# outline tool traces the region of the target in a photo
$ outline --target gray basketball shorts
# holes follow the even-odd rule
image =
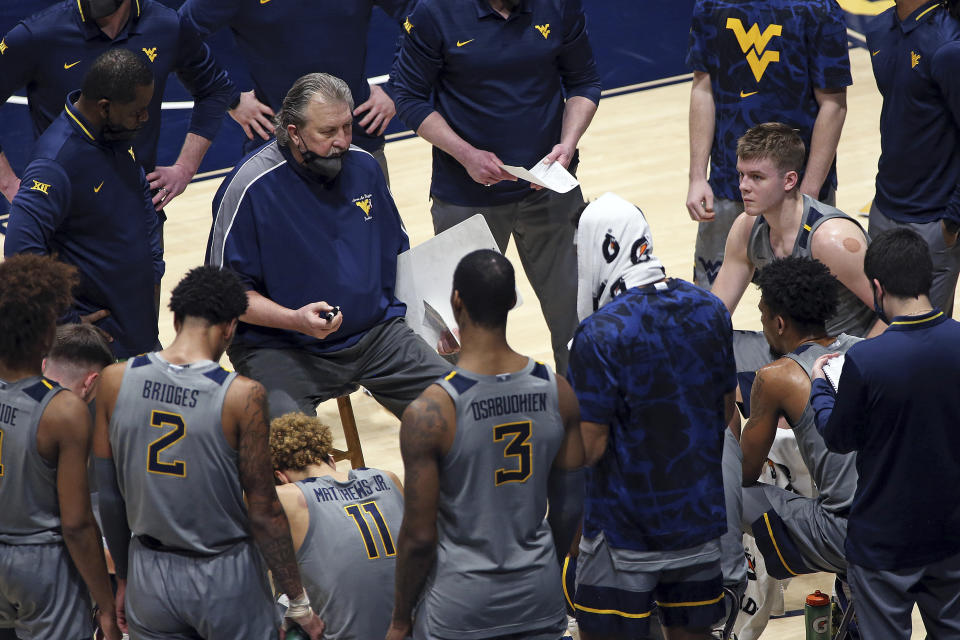
[[[583,538],[577,564],[575,606],[577,622],[581,630],[601,636],[647,637],[655,604],[663,626],[693,629],[709,629],[726,615],[726,606],[720,557],[692,563],[677,560],[676,567],[668,565],[653,569],[639,568],[631,563],[619,563],[605,540],[590,540]]]
[[[61,639],[66,640],[79,640],[92,637],[92,608],[88,591],[72,561],[66,548],[62,543],[30,545],[0,545],[0,627],[14,627],[20,639],[33,640]]]
[[[131,640],[192,639],[201,637],[207,640],[261,640],[277,638],[280,619],[268,582],[266,569],[260,555],[251,542],[244,541],[215,556],[203,557],[149,549],[135,538],[131,543],[126,602],[126,611]]]

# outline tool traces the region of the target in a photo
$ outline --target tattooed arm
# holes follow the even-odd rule
[[[262,385],[247,378],[237,377],[228,390],[224,406],[224,425],[229,441],[235,441],[238,454],[239,476],[247,501],[252,533],[272,574],[274,582],[291,600],[299,598],[304,592],[298,569],[288,522],[280,503],[274,486],[269,444],[269,427],[266,391]],[[321,637],[323,625],[313,614],[308,620],[296,620],[313,639]]]
[[[388,640],[398,640],[409,636],[412,623],[412,611],[418,601],[429,573],[434,565],[437,541],[437,514],[439,494],[439,460],[452,443],[456,420],[452,400],[439,386],[433,385],[406,409],[402,417],[400,433],[400,443],[405,473],[405,493],[404,516],[398,539],[398,551],[395,584],[395,598],[392,623],[387,635]]]
[[[750,402],[750,415],[741,432],[740,445],[743,452],[742,467],[742,485],[746,487],[756,483],[774,441],[779,418],[782,412],[778,400],[774,395],[777,374],[770,365],[757,371],[751,391]]]

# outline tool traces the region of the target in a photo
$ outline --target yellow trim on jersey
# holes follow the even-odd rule
[[[779,558],[783,566],[791,575],[795,576],[799,575],[788,566],[774,538],[768,514],[764,512],[763,517],[770,539]]]
[[[915,21],[919,22],[921,18],[931,11],[941,6],[944,3],[939,3],[934,5],[933,5],[928,8],[918,15],[915,19]]]
[[[567,586],[566,577],[567,573],[569,569],[570,557],[571,556],[567,555],[564,560],[562,571],[562,586],[564,595],[567,602],[572,609],[576,608],[569,594]]]
[[[928,318],[924,318],[916,320],[911,320],[895,321],[890,324],[894,325],[909,325],[918,324],[930,321],[940,317],[944,314],[941,312]]]
[[[141,9],[140,7],[139,0],[136,0],[137,16],[138,17],[140,17],[141,13]]]
[[[77,0],[78,9],[80,13],[81,20],[85,22],[85,18],[83,13],[82,6],[80,2],[80,0]]]
[[[448,381],[452,379],[457,373],[456,371],[451,371],[448,375],[444,377],[444,380]]]
[[[45,379],[41,379],[41,382],[50,390],[54,389],[53,388],[53,385]]]
[[[68,115],[72,118],[83,131],[91,140],[95,140],[95,138],[87,129],[83,124],[70,110],[69,105],[65,105],[65,110]]]
[[[574,604],[575,609],[589,613],[605,615],[615,615],[626,618],[636,619],[640,619],[648,617],[652,614],[652,610],[644,613],[634,614],[612,609],[595,609],[578,604]]]
[[[803,227],[805,230],[809,232],[812,231],[812,227],[810,225],[806,224],[804,224]]]
[[[718,597],[710,600],[689,602],[669,603],[665,603],[658,600],[657,602],[658,606],[667,608],[678,607],[684,607],[705,606],[717,603],[725,597],[725,593],[721,593]]]

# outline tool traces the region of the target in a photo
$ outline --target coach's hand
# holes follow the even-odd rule
[[[705,179],[691,180],[689,187],[686,204],[690,218],[695,221],[700,222],[706,222],[713,221],[715,216],[714,209],[714,194],[707,180]]]
[[[576,151],[575,148],[561,143],[554,146],[550,153],[540,161],[547,165],[557,162],[568,170]],[[544,188],[534,183],[529,186],[534,190],[541,190]]]
[[[355,108],[353,115],[359,117],[366,112],[365,116],[358,124],[370,135],[379,136],[383,133],[396,113],[395,103],[386,92],[378,85],[370,85],[370,98]]]
[[[271,118],[275,115],[273,110],[267,105],[261,102],[256,97],[253,90],[240,93],[240,101],[234,109],[228,111],[229,115],[242,127],[248,139],[253,140],[255,134],[264,140],[269,140],[273,134],[274,126]]]
[[[297,325],[297,330],[305,334],[322,340],[332,333],[338,330],[343,321],[343,313],[339,313],[330,321],[326,320],[324,316],[327,312],[333,311],[334,307],[323,301],[305,305],[296,311]]]
[[[396,621],[392,621],[391,626],[388,630],[385,640],[403,640],[406,638],[412,637],[411,626],[410,622],[400,623]]]
[[[152,172],[146,176],[151,191],[156,192],[152,199],[153,204],[158,211],[169,205],[172,200],[183,192],[193,177],[193,173],[179,162],[169,166],[159,166]]]
[[[309,617],[297,618],[289,618],[296,622],[305,633],[309,636],[310,640],[319,640],[323,637],[323,633],[325,629],[325,623],[311,610]],[[286,636],[286,631],[281,628],[281,639],[283,640]]]
[[[83,324],[88,324],[94,327],[101,336],[108,342],[113,342],[113,337],[107,332],[101,328],[97,327],[95,323],[111,315],[111,312],[107,309],[102,309],[86,315],[80,315],[80,322]]]
[[[0,192],[11,204],[20,186],[20,179],[15,177],[6,184],[0,183]]]
[[[473,148],[461,158],[456,158],[464,167],[475,182],[487,186],[506,180],[516,181],[517,178],[501,169],[502,162],[494,153]]]
[[[820,356],[816,361],[811,373],[811,379],[825,379],[825,375],[823,369],[827,362],[832,359],[841,355],[840,353],[831,353]]]

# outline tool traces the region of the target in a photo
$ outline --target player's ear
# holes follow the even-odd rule
[[[782,336],[785,332],[785,327],[786,323],[782,315],[776,315],[776,322],[777,334]]]
[[[784,187],[784,191],[788,192],[791,191],[797,187],[799,183],[799,174],[795,171],[787,171],[783,177]]]
[[[275,470],[274,474],[277,485],[282,485],[290,483],[290,481],[287,477],[283,472],[279,470]]]

